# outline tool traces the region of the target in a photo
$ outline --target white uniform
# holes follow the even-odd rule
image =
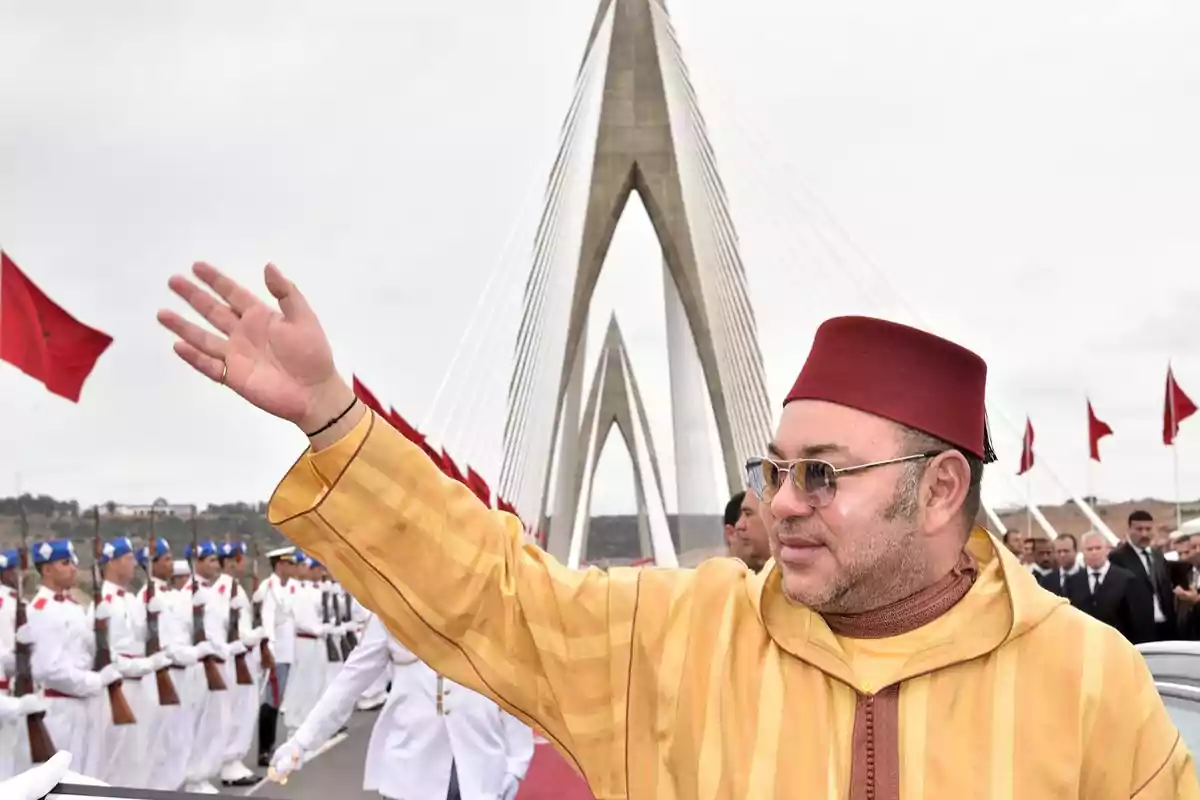
[[[134,725],[113,725],[110,714],[104,721],[104,761],[95,777],[111,785],[144,788],[148,785],[151,759],[143,757],[149,750],[161,724],[158,718],[156,696],[146,690],[154,688],[152,675],[148,686],[144,679],[153,672],[154,663],[145,656],[145,619],[135,594],[108,581],[103,581],[99,608],[94,611],[108,620],[108,638],[112,662],[122,674],[122,691],[136,719]]]
[[[187,780],[192,786],[202,785],[219,772],[227,738],[229,707],[228,697],[230,681],[225,681],[225,691],[209,691],[202,665],[197,664],[194,682],[197,703],[195,737],[187,769]],[[207,644],[219,659],[226,661],[231,659],[226,640],[227,604],[223,604],[211,585],[207,585],[197,576],[200,586],[192,601],[203,606],[203,626]],[[191,595],[191,582],[183,590],[183,595]]]
[[[297,729],[314,707],[324,688],[328,671],[324,638],[326,629],[321,620],[320,609],[321,588],[315,583],[310,581],[290,581],[288,596],[292,609],[296,632],[295,653],[281,708],[285,725],[290,732]]]
[[[523,780],[533,754],[533,731],[483,696],[438,675],[387,633],[382,623],[374,616],[368,622],[361,642],[295,736],[295,743],[307,751],[319,746],[346,721],[365,688],[382,672],[391,674],[392,686],[386,705],[376,721],[368,747],[363,788],[397,800],[426,800],[448,796],[452,763],[456,772],[462,800],[492,800],[499,796],[506,774]]]
[[[214,588],[223,606],[227,630],[235,607],[238,611],[237,640],[227,644],[230,656],[222,667],[228,689],[225,700],[227,705],[225,741],[221,754],[221,767],[220,776],[223,781],[238,781],[254,776],[242,762],[253,741],[261,680],[261,668],[258,644],[261,639],[252,624],[252,606],[244,587],[236,583],[230,575],[224,574],[217,579]],[[239,655],[243,655],[251,680],[249,684],[237,684],[235,659]]]
[[[6,697],[12,693],[11,681],[15,672],[15,616],[17,600],[16,592],[6,585],[0,585],[0,667],[0,696]],[[0,781],[29,767],[27,737],[22,735],[23,720],[16,714],[0,719]],[[20,749],[24,745],[26,758],[21,758]]]
[[[35,683],[43,687],[49,706],[45,719],[46,727],[57,749],[72,752],[72,764],[81,774],[96,777],[102,773],[104,763],[103,730],[111,714],[105,683],[120,677],[114,666],[100,672],[93,671],[95,644],[92,611],[86,611],[67,594],[58,594],[42,586],[27,607],[32,648],[31,669]]]
[[[190,612],[190,602],[181,610],[181,593],[171,590],[166,583],[154,578],[155,595],[154,599],[160,646],[172,663],[168,673],[180,700],[179,705],[165,706],[158,704],[157,678],[152,674],[145,679],[149,683],[146,692],[154,708],[155,728],[145,753],[150,764],[147,788],[162,791],[176,791],[184,784],[188,756],[194,739],[195,727],[194,710],[188,703],[188,666],[196,663],[197,657],[189,635],[190,621],[184,617],[184,611]],[[147,608],[147,590],[145,586],[139,591],[137,610],[140,628],[146,630]]]

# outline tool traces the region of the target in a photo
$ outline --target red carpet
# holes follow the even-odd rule
[[[535,747],[535,753],[518,796],[518,800],[595,800],[584,781],[564,759],[548,744],[539,743]]]

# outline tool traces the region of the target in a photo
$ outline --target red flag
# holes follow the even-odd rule
[[[17,266],[6,254],[0,251],[0,358],[41,382],[50,392],[75,402],[79,401],[82,387],[99,358],[113,341],[109,335],[81,323],[47,297]]]
[[[497,508],[514,516],[519,517],[516,508],[508,501],[497,494]]]
[[[1034,431],[1030,420],[1027,416],[1027,420],[1023,443],[1023,448],[1018,475],[1023,474],[1034,466]]]
[[[491,505],[491,496],[490,489],[484,479],[472,468],[468,466],[466,478],[466,484],[480,499],[487,506]]]
[[[417,443],[420,435],[418,431],[405,420],[394,408],[390,408],[386,416],[391,425],[404,436],[411,441]]]
[[[1178,435],[1180,423],[1197,411],[1197,406],[1183,391],[1175,381],[1170,365],[1167,374],[1164,414],[1163,443],[1170,446]]]
[[[466,484],[465,478],[453,460],[443,448],[441,452],[441,461],[443,470],[446,475],[462,483]]]
[[[356,396],[367,406],[381,416],[386,418],[387,414],[383,409],[382,405],[375,396],[356,376],[352,376],[352,389]]]
[[[1100,439],[1106,436],[1112,435],[1113,431],[1108,424],[1096,417],[1089,399],[1087,403],[1090,459],[1100,462],[1100,457],[1098,447]]]

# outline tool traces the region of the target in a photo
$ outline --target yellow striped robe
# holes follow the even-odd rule
[[[692,800],[981,798],[1019,800],[1200,798],[1193,761],[1162,706],[1142,657],[1119,635],[1043,589],[985,530],[975,530],[968,545],[980,564],[980,575],[968,596],[940,620],[893,640],[849,641],[834,636],[819,615],[785,600],[772,565],[756,577],[733,559],[712,559],[694,570],[626,569],[571,571],[525,543],[518,519],[486,508],[465,486],[445,478],[420,450],[370,413],[345,439],[318,453],[305,453],[282,480],[270,503],[269,518],[287,537],[319,560],[414,653],[440,673],[487,696],[543,734],[584,774],[598,800]],[[881,775],[850,785],[855,704],[872,697],[881,702],[875,750]],[[885,715],[881,701],[890,693],[899,699]]]

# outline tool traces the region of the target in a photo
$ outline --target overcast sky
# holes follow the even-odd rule
[[[494,474],[509,354],[495,349],[512,324],[529,259],[532,225],[595,7],[592,0],[434,3],[193,3],[0,0],[0,244],[47,293],[80,318],[115,337],[75,407],[8,366],[0,364],[1,495],[22,488],[92,502],[263,500],[303,444],[302,437],[188,372],[154,322],[168,275],[202,257],[255,284],[269,259],[298,281],[320,312],[344,372],[355,372],[420,427],[426,420],[474,462]],[[1034,498],[1057,503],[1065,496],[1043,463],[1075,491],[1111,498],[1173,496],[1172,458],[1160,440],[1167,359],[1183,387],[1200,402],[1200,224],[1200,6],[1189,2],[1069,0],[981,5],[942,0],[813,2],[695,0],[672,8],[739,226],[774,406],[788,387],[822,318],[853,311],[920,322],[977,350],[989,361],[992,398],[1012,425],[993,420],[1002,462],[988,471],[987,494],[994,503],[1021,502],[1025,482],[1013,476],[1025,414],[1038,430]],[[616,308],[672,480],[659,256],[645,215],[631,205],[592,310],[597,331]],[[633,510],[627,458],[616,445],[604,453],[596,511]],[[1183,494],[1200,498],[1200,417],[1185,423],[1178,450]],[[1117,434],[1102,443],[1103,464],[1088,468],[1084,403],[1087,394]],[[463,350],[441,395],[436,395],[484,288],[496,276],[472,340],[494,345]]]

